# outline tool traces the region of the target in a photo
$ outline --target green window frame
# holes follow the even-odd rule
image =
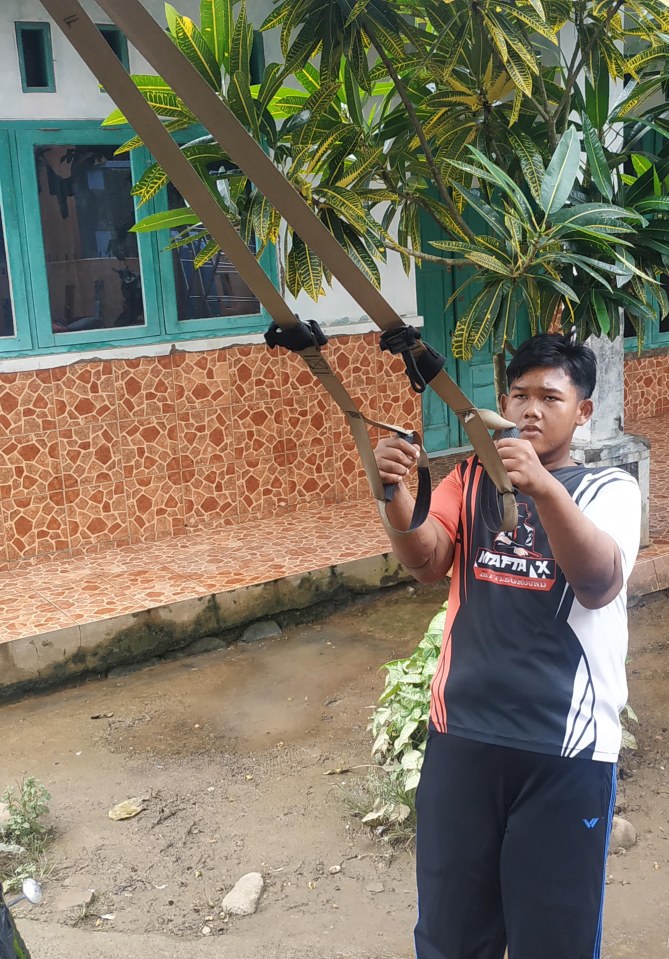
[[[11,188],[16,176],[16,167],[10,148],[10,139],[7,132],[0,130],[0,215],[2,219],[10,284],[14,330],[14,335],[0,338],[0,353],[32,351],[33,339],[31,327],[28,321],[29,313],[25,265],[25,249],[21,239],[21,224],[15,191]]]
[[[200,338],[224,338],[265,332],[271,319],[262,305],[258,314],[177,320],[177,299],[172,254],[164,249],[170,242],[169,231],[137,234],[143,293],[145,325],[61,333],[53,331],[36,167],[33,161],[35,147],[42,145],[117,145],[133,135],[129,126],[103,130],[98,121],[67,121],[43,123],[32,121],[9,121],[0,124],[0,168],[6,245],[12,283],[12,294],[16,337],[0,338],[0,356],[9,357],[45,353],[55,354],[153,343],[191,341]],[[135,200],[135,219],[167,209],[167,190],[163,189],[139,211]],[[141,148],[130,152],[132,179],[137,180],[151,160],[149,152]],[[260,263],[277,287],[279,276],[275,249],[266,249]],[[202,135],[201,127],[185,133],[185,141]]]
[[[22,88],[24,93],[41,93],[56,92],[50,26],[49,22],[27,21],[16,21],[15,26],[16,38]],[[45,75],[45,83],[35,87],[29,83],[28,68],[25,58],[24,41],[25,36],[30,33],[38,35]]]
[[[106,39],[109,45],[127,71],[130,69],[129,64],[128,44],[125,36],[119,28],[112,24],[96,23],[98,29]]]
[[[58,334],[53,332],[39,197],[37,172],[33,157],[36,146],[70,145],[118,146],[126,137],[124,132],[101,130],[98,123],[83,123],[79,125],[64,125],[59,129],[31,129],[17,132],[16,139],[18,153],[25,161],[21,163],[19,177],[26,226],[33,225],[26,232],[28,266],[32,293],[34,326],[36,333],[36,344],[39,349],[53,349],[60,346],[81,349],[91,345],[103,347],[115,346],[122,342],[130,342],[158,337],[160,333],[158,302],[155,273],[152,267],[152,253],[146,237],[138,234],[138,243],[144,305],[145,325],[140,327],[82,331],[75,333]],[[131,169],[133,177],[137,176],[136,159],[131,156]]]

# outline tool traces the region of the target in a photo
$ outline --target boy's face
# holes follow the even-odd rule
[[[541,462],[546,466],[557,466],[569,461],[569,451],[575,427],[586,423],[592,415],[593,405],[591,399],[584,400],[566,372],[559,368],[538,368],[528,370],[512,383],[508,396],[502,397],[502,410],[504,415],[515,423],[521,431],[522,438],[528,440],[534,448]]]

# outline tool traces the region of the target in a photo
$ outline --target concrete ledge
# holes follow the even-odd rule
[[[0,699],[14,698],[25,692],[66,683],[83,677],[104,675],[114,668],[151,662],[162,656],[179,651],[194,653],[229,645],[238,639],[248,624],[270,617],[274,618],[342,597],[369,592],[412,580],[392,554],[382,554],[271,581],[180,601],[163,606],[9,641],[0,645]]]
[[[249,624],[272,617],[285,625],[295,620],[295,614],[317,604],[413,581],[390,552],[270,581],[183,600],[162,606],[0,643],[0,700],[19,697],[23,693],[68,683],[84,677],[106,675],[111,669],[148,665],[168,656],[189,655],[227,646],[237,641]],[[628,595],[631,602],[648,593],[669,589],[669,553],[644,558],[642,552],[628,584]]]

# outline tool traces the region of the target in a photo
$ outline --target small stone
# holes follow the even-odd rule
[[[134,797],[118,804],[108,811],[108,815],[110,819],[114,821],[126,820],[136,816],[145,810],[145,806],[143,804],[143,800]]]
[[[91,889],[73,888],[65,888],[58,892],[53,902],[53,908],[58,911],[63,912],[68,912],[73,909],[83,909],[91,905],[95,898],[95,891]]]
[[[201,929],[201,934],[204,936],[208,936],[210,935],[212,930],[211,930],[210,926],[206,925]]]
[[[632,847],[637,842],[637,835],[634,826],[627,820],[619,816],[614,816],[613,818],[610,841],[610,852],[615,853],[625,851]]]
[[[242,876],[230,892],[224,898],[221,905],[222,910],[229,915],[246,916],[254,914],[257,909],[259,900],[264,888],[264,881],[261,873],[253,872]]]
[[[253,642],[277,636],[282,633],[282,629],[276,621],[272,620],[267,620],[254,623],[247,627],[244,631],[241,637],[241,642]]]
[[[334,865],[329,868],[330,875],[334,875],[339,873],[343,870],[342,869],[341,865]]]
[[[379,882],[368,883],[365,887],[365,890],[373,894],[383,893],[384,887],[383,883]]]

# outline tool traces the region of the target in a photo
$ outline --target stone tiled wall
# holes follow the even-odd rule
[[[662,415],[669,412],[669,356],[665,353],[657,353],[653,355],[639,357],[631,356],[626,359],[624,371],[625,391],[625,417],[634,420]]]
[[[349,501],[368,496],[365,478],[343,416],[298,358],[257,345],[197,353],[175,352],[165,357],[83,362],[50,370],[0,374],[0,570],[61,551],[77,554],[110,546],[144,542],[179,535],[205,524],[237,524],[254,517],[285,513],[301,506]],[[408,389],[401,360],[380,353],[375,334],[331,338],[326,354],[365,413],[372,418],[403,426],[420,426],[420,399]]]

